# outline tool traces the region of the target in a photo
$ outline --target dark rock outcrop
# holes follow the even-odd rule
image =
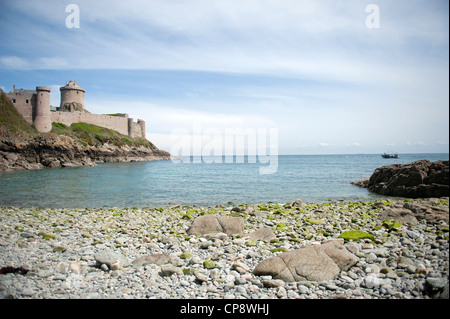
[[[95,146],[89,145],[83,145],[70,137],[62,135],[39,135],[24,141],[19,142],[12,140],[0,140],[0,171],[27,170],[46,168],[64,167],[87,166],[94,166],[96,162],[127,162],[138,161],[167,160],[171,158],[169,153],[156,148],[140,147],[131,147],[127,145],[117,146],[106,143],[102,145]]]
[[[377,168],[369,179],[351,183],[354,185],[368,188],[372,192],[384,195],[414,198],[444,197],[449,196],[449,161],[440,161],[432,162],[428,160],[421,160],[406,164],[394,164]]]

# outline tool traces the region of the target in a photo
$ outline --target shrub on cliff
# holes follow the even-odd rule
[[[86,147],[86,145],[95,146],[100,146],[107,143],[114,146],[121,147],[126,145],[130,147],[143,147],[151,149],[157,149],[149,140],[140,137],[132,138],[126,135],[121,134],[116,131],[95,125],[81,122],[79,123],[74,123],[70,126],[67,126],[61,123],[57,123],[53,122],[51,133],[68,136],[76,140]]]

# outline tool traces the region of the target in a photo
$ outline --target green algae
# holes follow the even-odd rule
[[[373,240],[374,238],[375,237],[371,234],[363,231],[358,230],[354,231],[355,230],[351,230],[349,231],[344,231],[340,236],[339,234],[338,238],[342,238],[345,240],[352,240],[369,239]]]

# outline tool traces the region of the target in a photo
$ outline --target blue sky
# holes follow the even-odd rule
[[[59,87],[74,79],[86,90],[85,105],[93,113],[127,112],[131,117],[146,119],[147,137],[159,147],[170,151],[174,143],[173,132],[183,130],[193,135],[194,125],[224,133],[227,128],[278,128],[278,153],[290,154],[381,153],[390,150],[400,152],[448,152],[449,148],[449,9],[447,0],[391,1],[221,0],[80,1],[2,0],[0,15],[0,85],[6,92],[15,87],[30,89],[40,85],[52,87],[51,103],[59,106]],[[78,5],[80,12],[80,28],[66,28],[66,6],[71,3]],[[366,28],[366,6],[373,3],[380,9],[380,28]]]

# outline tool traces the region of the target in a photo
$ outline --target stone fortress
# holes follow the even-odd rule
[[[115,114],[111,115],[97,114],[92,114],[85,109],[84,98],[85,90],[79,86],[75,81],[68,81],[66,85],[60,88],[61,96],[60,107],[51,107],[50,102],[50,88],[45,86],[37,86],[35,90],[16,89],[14,84],[12,91],[6,94],[11,100],[16,109],[28,123],[33,124],[39,132],[49,132],[52,128],[52,122],[62,123],[68,126],[74,123],[82,122],[99,126],[114,130],[122,134],[132,137],[145,137],[145,121],[139,119],[135,122],[125,114]]]

